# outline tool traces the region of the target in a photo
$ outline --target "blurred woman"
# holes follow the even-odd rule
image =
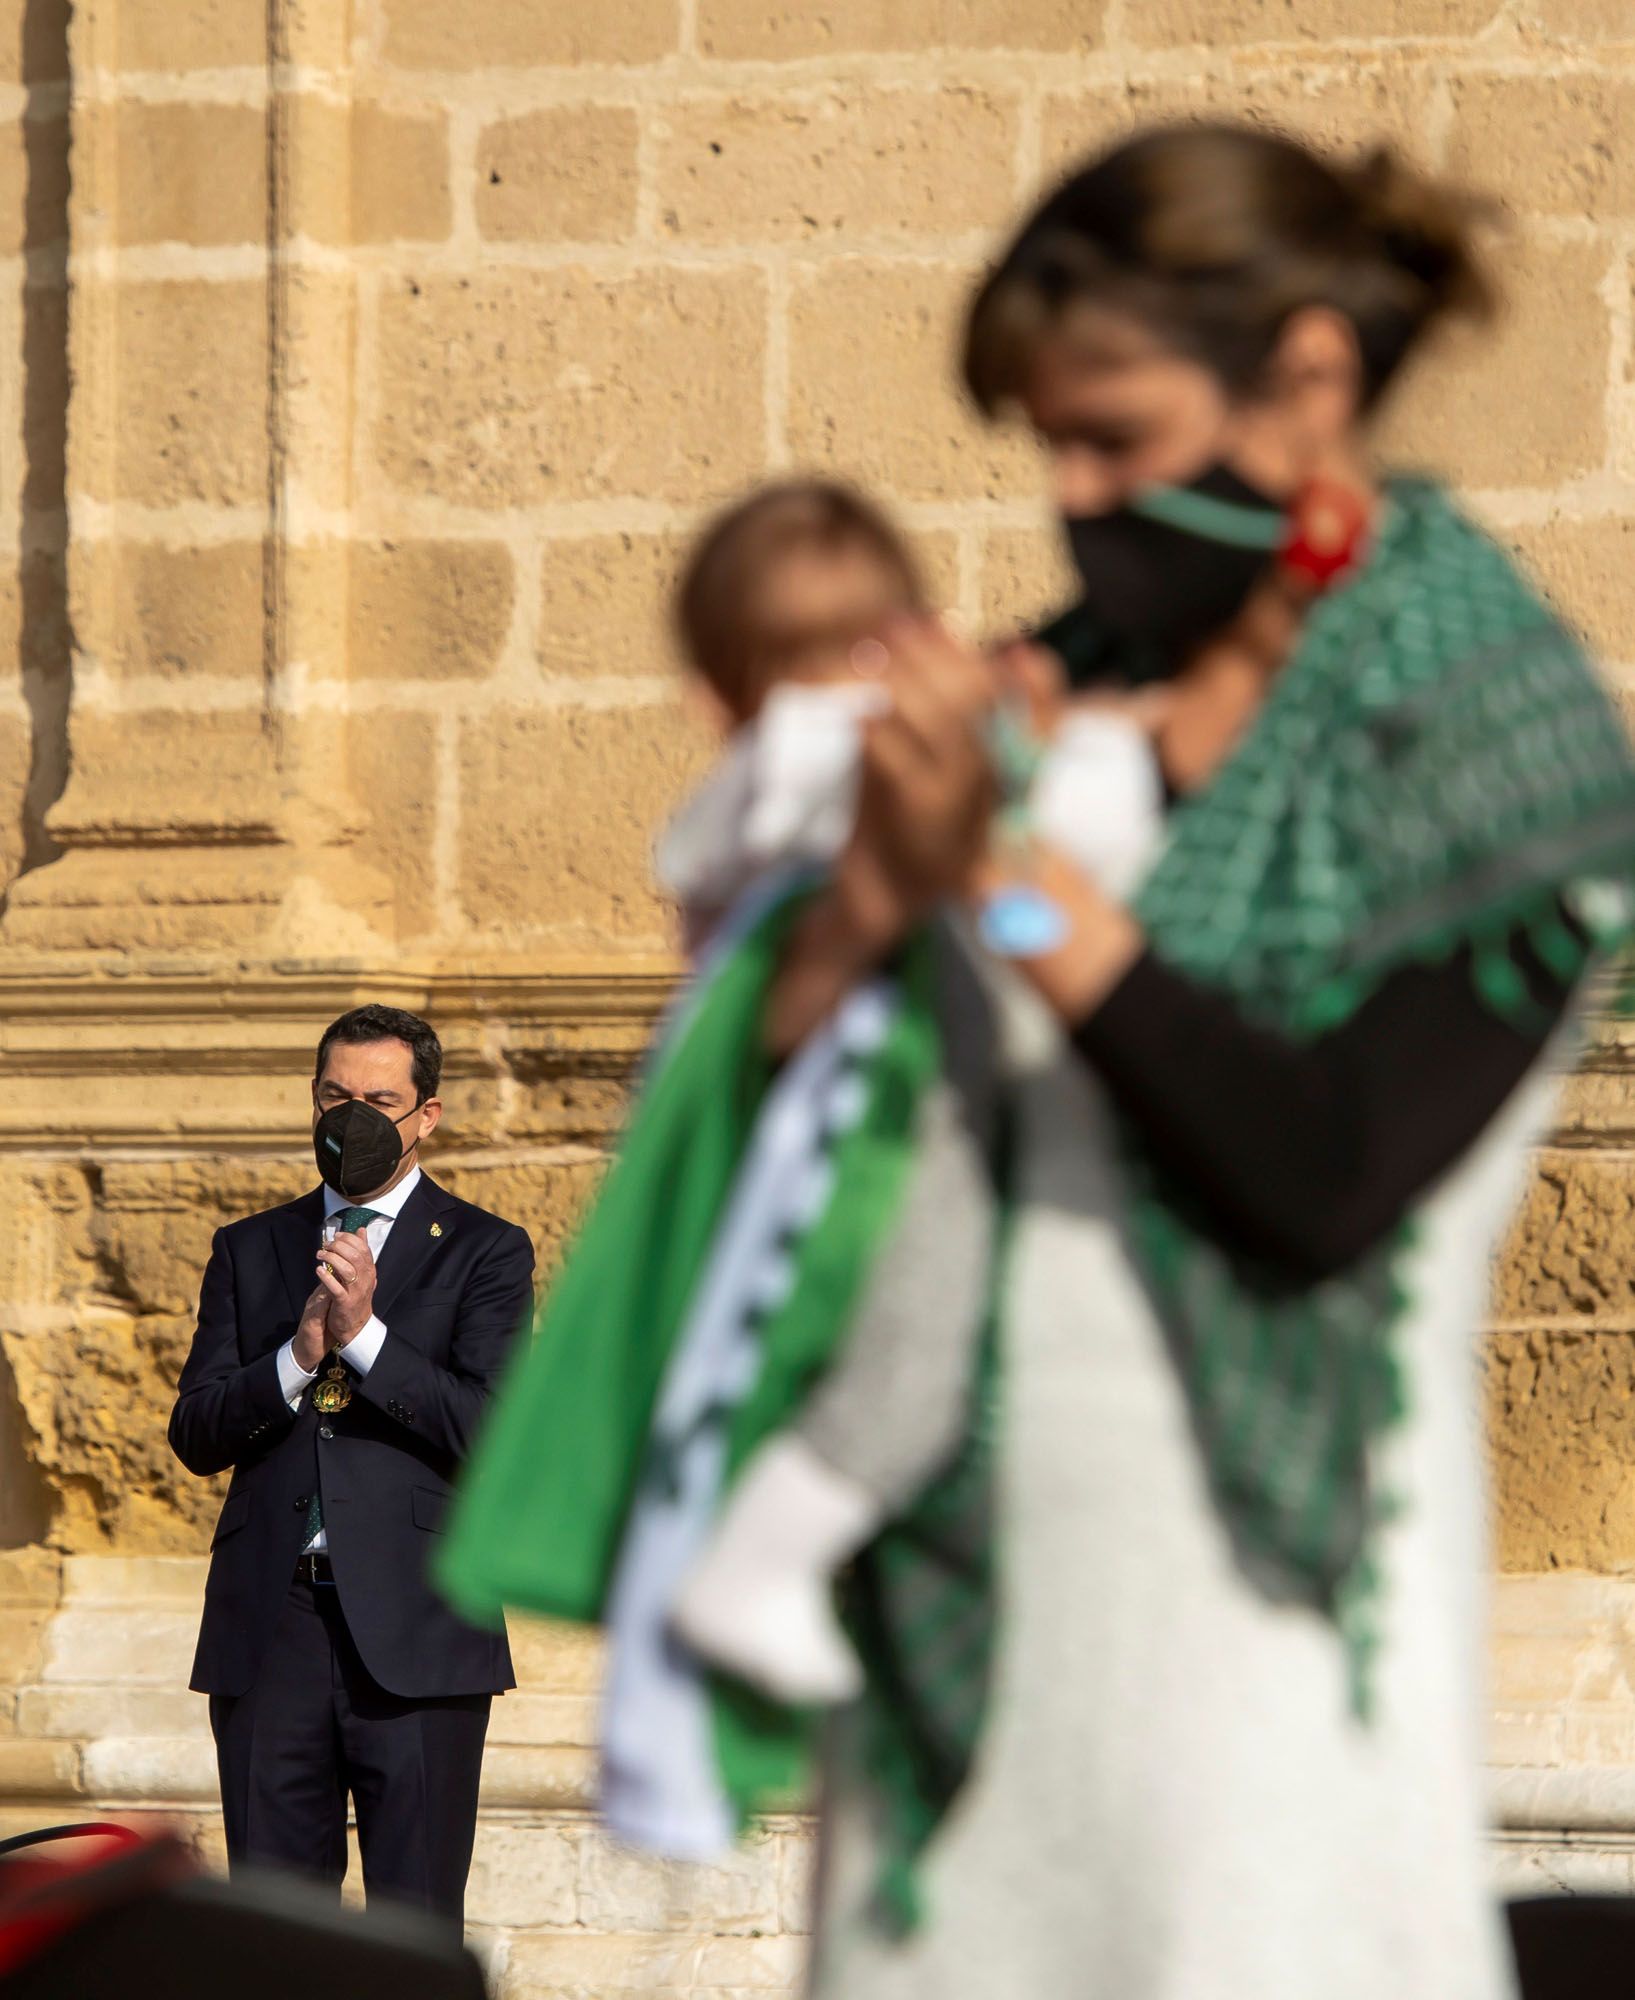
[[[1244,128],[1150,130],[1077,173],[1028,220],[973,303],[965,376],[985,411],[1020,410],[1046,447],[1086,601],[1066,657],[1074,680],[1144,685],[1169,812],[1164,850],[1126,908],[1046,854],[1027,886],[1061,917],[999,1002],[1021,1103],[995,1441],[998,1609],[989,1695],[968,1778],[922,1858],[926,1921],[905,1940],[883,1934],[873,1904],[890,1806],[860,1720],[837,1743],[824,1815],[815,1992],[847,1999],[1496,2000],[1510,1981],[1487,1877],[1481,1787],[1484,1516],[1472,1355],[1488,1269],[1593,950],[1626,922],[1635,849],[1635,780],[1616,720],[1575,644],[1507,561],[1434,484],[1375,476],[1369,425],[1426,334],[1446,316],[1490,311],[1463,203],[1381,153],[1352,165]],[[986,861],[992,785],[983,746],[990,673],[945,632],[910,619],[891,634],[893,713],[870,726],[859,831],[784,966],[769,1022],[776,1043],[798,1043],[843,987],[949,894],[1015,894]]]

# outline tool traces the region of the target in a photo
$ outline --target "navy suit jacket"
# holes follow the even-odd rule
[[[524,1230],[449,1194],[423,1175],[383,1244],[373,1308],[389,1332],[367,1376],[348,1375],[353,1394],[346,1410],[320,1417],[308,1388],[293,1413],[279,1386],[276,1359],[313,1287],[323,1216],[322,1190],[218,1230],[203,1280],[198,1325],[168,1429],[172,1450],[195,1475],[234,1472],[216,1527],[191,1687],[216,1695],[242,1695],[255,1678],[288,1591],[303,1541],[309,1496],[320,1492],[332,1566],[345,1621],[369,1674],[391,1694],[413,1699],[499,1692],[515,1684],[505,1633],[477,1628],[457,1616],[431,1588],[426,1567],[461,1462],[467,1456],[498,1373],[529,1312],[534,1254]]]

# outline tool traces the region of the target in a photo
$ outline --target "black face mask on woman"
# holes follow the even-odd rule
[[[1085,588],[1086,610],[1130,658],[1135,678],[1163,677],[1178,671],[1194,648],[1233,619],[1273,561],[1285,535],[1285,514],[1277,502],[1219,463],[1185,487],[1150,487],[1125,505],[1100,515],[1068,518],[1066,527],[1071,553]]]
[[[360,1100],[347,1100],[328,1109],[318,1121],[313,1136],[316,1165],[324,1182],[352,1203],[383,1187],[396,1172],[405,1150],[396,1124],[376,1108]]]

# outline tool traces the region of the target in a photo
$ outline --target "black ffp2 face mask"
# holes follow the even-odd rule
[[[1144,665],[1147,675],[1176,673],[1194,648],[1232,621],[1271,565],[1286,533],[1283,511],[1279,504],[1221,464],[1184,487],[1155,487],[1104,515],[1068,518],[1066,528],[1072,556],[1085,588],[1085,607],[1110,638]]]
[[[315,1159],[322,1181],[352,1203],[381,1188],[393,1177],[405,1153],[398,1125],[376,1108],[360,1100],[348,1100],[330,1108],[318,1120],[313,1137]]]

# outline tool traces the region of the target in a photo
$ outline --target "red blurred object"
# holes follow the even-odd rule
[[[464,1946],[458,1927],[423,1910],[388,1904],[362,1913],[342,1908],[331,1887],[275,1871],[244,1870],[230,1883],[201,1870],[185,1841],[170,1832],[147,1836],[118,1825],[94,1824],[44,1829],[0,1844],[0,1992],[11,2000],[238,2000],[486,2000],[482,1966]]]
[[[95,1911],[181,1880],[197,1871],[193,1855],[172,1833],[143,1834],[116,1823],[90,1822],[42,1829],[0,1842],[0,1980],[12,1974]]]
[[[1370,510],[1362,493],[1333,479],[1315,478],[1307,482],[1295,496],[1289,512],[1288,533],[1279,554],[1280,567],[1316,596],[1325,593],[1361,563],[1369,542]]]

